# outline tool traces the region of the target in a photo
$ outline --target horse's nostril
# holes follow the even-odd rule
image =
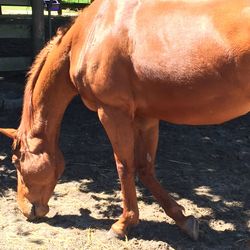
[[[28,221],[32,221],[36,219],[36,210],[35,212],[36,208],[35,210],[35,205],[32,204],[32,205],[29,215],[27,217]]]
[[[36,205],[32,204],[31,214],[35,217],[36,217],[35,206]]]
[[[29,221],[33,221],[38,218],[44,217],[49,211],[49,207],[48,205],[34,204],[31,203],[26,200],[26,203],[23,203],[19,204],[20,209],[23,214],[27,219]]]

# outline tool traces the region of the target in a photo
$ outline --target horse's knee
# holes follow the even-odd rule
[[[117,171],[120,178],[122,179],[126,178],[125,179],[130,177],[134,177],[135,173],[135,172],[134,168],[125,163],[117,162],[116,167],[117,165]]]

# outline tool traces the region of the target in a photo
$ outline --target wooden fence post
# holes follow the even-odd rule
[[[45,41],[45,36],[44,17],[44,5],[43,0],[31,0],[32,12],[32,29],[33,49],[33,56],[35,57],[39,51],[43,48]]]

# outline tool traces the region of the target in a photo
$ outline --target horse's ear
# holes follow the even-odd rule
[[[16,129],[8,128],[0,128],[0,133],[4,134],[5,135],[10,138],[15,139],[17,132],[17,130]]]

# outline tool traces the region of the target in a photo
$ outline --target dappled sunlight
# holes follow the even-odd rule
[[[236,228],[234,224],[233,223],[229,223],[222,220],[216,220],[214,219],[209,221],[209,225],[213,230],[222,232],[227,230],[232,231],[236,231]]]
[[[208,207],[204,207],[197,205],[194,201],[187,199],[182,198],[177,202],[185,208],[185,214],[188,215],[195,215],[197,218],[210,217],[213,215],[213,209]]]
[[[213,194],[213,190],[210,187],[206,186],[201,186],[194,189],[195,194],[202,197],[207,199],[212,202],[220,204],[225,207],[224,211],[227,211],[227,207],[229,209],[243,209],[244,207],[244,202],[240,201],[235,201],[237,200],[232,201],[232,200],[229,201],[225,198],[219,195],[217,195]],[[223,209],[222,210],[223,212]]]
[[[2,156],[3,159],[1,160],[0,158],[0,196],[4,197],[6,193],[10,188],[15,189],[17,180],[16,179],[16,171],[14,166],[9,164],[9,160],[5,157],[3,158]]]
[[[155,202],[150,192],[142,186],[137,179],[137,194],[140,213],[140,223],[128,236],[128,246],[135,250],[138,245],[147,249],[149,244],[157,249],[197,249],[225,247],[238,249],[247,242],[250,227],[249,200],[249,179],[246,164],[249,158],[246,153],[238,153],[249,151],[249,138],[246,130],[249,123],[249,117],[223,127],[195,128],[176,126],[165,124],[161,130],[156,172],[161,183],[181,205],[185,207],[185,215],[194,215],[200,220],[200,240],[194,243],[179,230],[172,219],[167,216],[161,206]],[[63,246],[69,247],[76,242],[81,246],[86,243],[86,237],[92,229],[92,246],[110,243],[104,237],[115,219],[121,215],[121,196],[120,187],[112,153],[112,148],[95,114],[87,111],[77,99],[68,109],[62,129],[61,147],[64,153],[66,164],[65,172],[61,178],[49,203],[51,210],[47,217],[40,224],[28,223],[17,209],[15,187],[16,189],[15,169],[11,162],[10,152],[6,152],[9,156],[1,162],[0,179],[1,222],[0,227],[4,236],[9,236],[3,240],[9,243],[18,241],[19,233],[22,237],[21,242],[24,246],[33,241],[32,246],[37,246],[39,241],[44,243],[40,246],[58,244],[51,238],[68,239]],[[114,245],[118,244],[122,249],[124,245],[122,241],[116,241]],[[233,143],[241,138],[241,145]],[[6,142],[4,148],[10,148],[10,143]],[[32,238],[30,235],[36,232]]]
[[[203,196],[207,198],[211,201],[213,202],[217,202],[221,200],[222,198],[221,196],[217,195],[211,194],[212,191],[210,187],[205,186],[201,186],[194,189],[194,190],[196,194],[196,195],[201,196]]]
[[[231,208],[235,207],[236,208],[243,208],[244,207],[244,203],[239,201],[229,201],[223,200],[223,204],[228,207]]]

